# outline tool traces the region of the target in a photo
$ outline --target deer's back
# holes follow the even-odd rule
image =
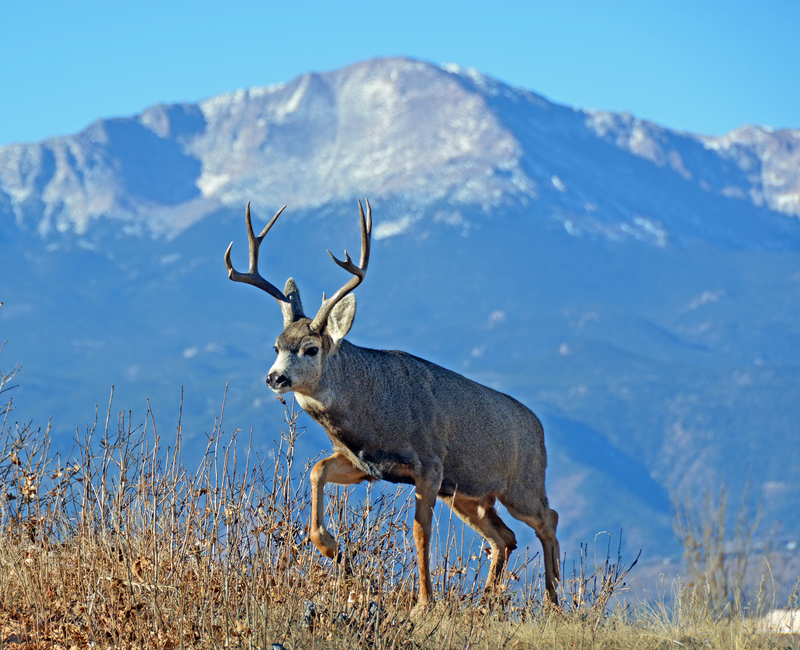
[[[304,407],[326,430],[337,448],[342,449],[371,477],[390,481],[413,482],[410,475],[424,467],[439,463],[443,470],[442,494],[452,494],[456,489],[462,494],[474,496],[505,493],[510,485],[533,484],[543,487],[546,462],[542,424],[529,409],[509,396],[473,381],[433,363],[403,352],[370,350],[343,341],[334,367],[329,368],[331,397],[329,407],[322,410]]]

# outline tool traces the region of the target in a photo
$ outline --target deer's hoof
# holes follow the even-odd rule
[[[319,529],[311,533],[311,538],[313,543],[322,554],[330,559],[335,558],[337,553],[338,545],[335,539],[324,527],[320,527]]]
[[[420,619],[424,614],[432,609],[433,605],[433,601],[420,601],[411,610],[409,618],[412,620]]]

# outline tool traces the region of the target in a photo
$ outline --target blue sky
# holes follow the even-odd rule
[[[97,118],[130,115],[158,102],[195,101],[228,90],[289,80],[304,72],[331,70],[371,57],[405,55],[440,63],[452,62],[479,70],[567,105],[631,112],[674,129],[717,135],[745,122],[800,129],[800,1],[709,1],[563,2],[380,1],[362,2],[146,1],[78,1],[0,0],[0,145],[77,132]]]

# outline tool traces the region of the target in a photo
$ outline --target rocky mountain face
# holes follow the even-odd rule
[[[741,213],[758,206],[786,216],[800,217],[800,130],[775,131],[748,125],[719,138],[679,134],[627,114],[576,110],[556,105],[533,93],[508,86],[474,71],[402,59],[370,61],[327,74],[307,74],[287,84],[241,90],[192,104],[153,106],[135,117],[97,121],[78,135],[0,148],[0,202],[21,227],[36,229],[42,237],[70,231],[84,235],[98,219],[119,220],[124,230],[173,237],[222,206],[240,206],[249,199],[265,210],[286,202],[295,209],[318,210],[365,193],[398,207],[395,221],[382,224],[383,234],[395,233],[426,217],[464,226],[463,207],[479,207],[485,213],[502,206],[538,207],[571,228],[616,239],[639,238],[658,244],[668,235],[684,239],[707,236],[698,214],[677,214],[667,194],[677,186],[716,210]],[[630,201],[630,194],[644,194],[662,188],[652,202]],[[636,173],[637,188],[624,181]],[[781,223],[776,223],[777,242],[782,238]]]
[[[253,431],[256,450],[267,454],[279,425],[279,407],[262,383],[281,318],[271,299],[227,280],[221,259],[232,239],[235,265],[246,266],[243,207],[249,199],[262,222],[284,203],[289,207],[266,241],[261,273],[279,285],[288,274],[297,278],[307,306],[343,280],[323,251],[358,247],[356,198],[367,195],[375,211],[374,247],[368,278],[358,290],[359,312],[349,340],[370,347],[405,349],[514,395],[542,416],[548,440],[550,501],[561,514],[562,549],[575,556],[578,543],[623,528],[626,542],[656,562],[677,556],[670,523],[671,502],[726,480],[734,494],[749,476],[769,522],[782,521],[785,540],[800,538],[800,480],[791,469],[799,463],[800,317],[800,131],[744,126],[720,138],[674,132],[631,115],[566,108],[472,70],[387,58],[323,74],[307,74],[286,84],[238,91],[191,104],[154,106],[133,117],[98,121],[77,135],[0,147],[0,340],[9,340],[0,362],[24,365],[16,398],[19,417],[43,422],[50,416],[66,450],[74,430],[94,420],[94,403],[105,403],[112,383],[119,408],[143,408],[146,396],[166,424],[177,414],[181,386],[185,386],[184,437],[191,438],[212,427],[227,382],[226,420],[234,427]],[[315,455],[329,443],[309,418],[304,452]]]

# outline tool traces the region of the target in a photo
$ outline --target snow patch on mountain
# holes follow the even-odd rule
[[[719,228],[708,223],[709,206],[674,209],[675,198],[695,204],[696,198],[684,199],[694,188],[713,196],[785,215],[800,216],[800,132],[744,126],[719,139],[674,132],[626,113],[566,109],[524,89],[513,88],[476,70],[397,58],[368,61],[325,74],[308,73],[290,82],[225,93],[194,104],[156,105],[133,117],[98,121],[77,135],[0,148],[0,210],[22,227],[50,239],[70,232],[86,236],[100,220],[114,220],[126,234],[171,238],[223,207],[240,207],[252,199],[254,208],[267,213],[284,204],[305,212],[365,195],[396,207],[396,214],[376,227],[376,237],[389,237],[411,232],[425,223],[443,223],[470,233],[474,211],[488,215],[502,209],[521,210],[558,223],[571,235],[642,241],[654,245],[719,237]],[[736,245],[761,245],[761,239],[773,242],[782,234],[757,235],[758,212],[742,213],[752,232],[736,235],[741,228],[731,226],[722,234]],[[632,163],[625,155],[653,164],[653,170],[629,185]],[[727,203],[714,209],[727,214]]]

